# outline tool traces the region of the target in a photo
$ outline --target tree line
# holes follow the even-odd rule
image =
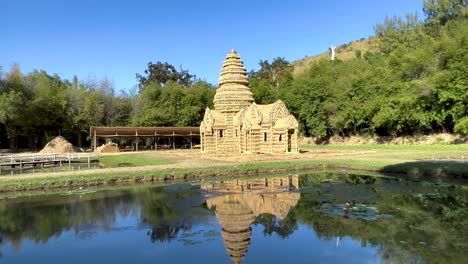
[[[307,135],[323,138],[335,135],[388,135],[392,136],[437,133],[442,132],[468,134],[468,39],[467,2],[463,0],[429,0],[424,2],[425,20],[420,20],[417,15],[408,14],[405,18],[398,17],[386,18],[384,22],[375,26],[375,39],[377,43],[377,50],[364,52],[356,50],[354,59],[331,61],[327,59],[320,60],[299,76],[293,76],[291,65],[282,58],[275,58],[271,64],[266,61],[260,61],[260,70],[250,73],[250,82],[256,101],[263,103],[269,103],[281,98],[291,111],[299,120],[302,132]]]
[[[293,75],[293,65],[284,59],[279,57],[270,62],[261,59],[258,70],[249,72],[249,83],[257,103],[271,103],[278,99],[283,100],[288,108],[300,121],[301,134],[323,138],[335,135],[410,135],[442,132],[468,134],[468,37],[467,0],[425,0],[424,5],[424,21],[411,14],[404,17],[386,18],[383,23],[375,26],[375,38],[378,50],[356,51],[355,58],[347,60],[320,60],[301,75]],[[7,71],[0,67],[0,148],[21,148],[38,149],[55,136],[62,135],[77,146],[89,146],[89,126],[198,126],[206,107],[211,107],[215,89],[213,85],[198,79],[187,70],[178,69],[166,62],[149,63],[143,74],[136,74],[138,88],[131,91],[116,91],[112,82],[107,79],[99,80],[95,78],[67,80],[38,69],[23,75],[18,64]]]
[[[212,85],[197,79],[186,71],[178,71],[171,65],[159,62],[155,64],[149,63],[147,76],[137,75],[140,90],[117,92],[112,82],[106,78],[101,80],[92,77],[80,82],[75,75],[72,81],[61,79],[57,74],[51,75],[42,70],[35,70],[24,75],[20,70],[19,65],[14,65],[10,71],[2,72],[0,67],[0,148],[7,148],[14,149],[23,148],[36,149],[41,148],[50,140],[56,136],[61,135],[77,146],[89,146],[89,130],[91,126],[198,126],[205,108],[211,105],[215,90]]]

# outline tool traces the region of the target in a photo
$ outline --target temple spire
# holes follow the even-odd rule
[[[223,112],[237,112],[249,106],[254,101],[253,96],[248,84],[247,72],[242,61],[236,51],[233,48],[228,55],[227,55],[222,67],[219,80],[219,87],[214,98],[214,108]]]

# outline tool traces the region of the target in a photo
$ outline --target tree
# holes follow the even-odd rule
[[[419,20],[417,15],[407,14],[404,19],[400,17],[394,17],[392,18],[386,17],[383,24],[377,24],[374,28],[375,34],[377,38],[380,50],[383,54],[387,55],[399,47],[401,47],[413,49],[421,45],[421,43],[425,40],[425,36],[422,31],[422,24]]]
[[[155,65],[150,61],[147,65],[148,68],[143,72],[147,75],[145,76],[141,75],[137,73],[136,78],[139,83],[139,88],[141,89],[150,83],[154,83],[160,86],[164,86],[168,81],[172,81],[179,84],[184,87],[186,87],[193,83],[195,75],[189,74],[188,70],[184,70],[181,68],[179,72],[174,66],[166,62],[163,63],[159,61]]]
[[[445,25],[449,20],[458,17],[466,17],[468,14],[468,0],[425,0],[423,4],[423,11],[426,16],[426,23],[433,26],[441,25]]]
[[[260,60],[259,64],[260,68],[258,71],[250,71],[248,75],[249,79],[249,85],[252,91],[254,98],[257,103],[267,104],[275,101],[280,98],[280,91],[284,85],[290,86],[287,82],[292,79],[292,68],[288,61],[280,57],[278,57],[273,60],[271,64],[266,60]]]
[[[43,70],[39,71],[35,70],[27,75],[29,89],[31,89],[32,95],[25,107],[25,114],[28,118],[23,119],[21,123],[21,134],[29,139],[28,148],[36,148],[36,145],[42,146],[52,138],[63,133],[67,128],[68,124],[68,119],[69,83],[62,81],[58,75],[49,75]]]
[[[17,146],[16,138],[17,134],[17,121],[21,114],[21,109],[23,105],[22,96],[22,92],[17,92],[13,90],[9,90],[11,91],[5,92],[0,94],[0,123],[4,125],[6,129],[8,140],[9,138],[9,147],[14,150]]]
[[[4,81],[2,81],[2,90],[0,90],[0,123],[4,125],[6,130],[10,149],[17,149],[17,138],[18,132],[17,128],[23,113],[25,87],[24,77],[21,72],[18,64],[14,64],[10,72],[6,72],[6,77]]]

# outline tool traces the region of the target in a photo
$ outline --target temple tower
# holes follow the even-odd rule
[[[214,97],[214,109],[224,113],[236,113],[249,106],[254,102],[253,95],[248,85],[247,72],[240,57],[235,50],[231,50],[223,64],[219,80],[219,86]]]

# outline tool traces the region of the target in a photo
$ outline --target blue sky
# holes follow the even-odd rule
[[[258,69],[258,63],[261,59],[270,61],[278,56],[290,61],[325,52],[330,45],[338,45],[372,35],[374,25],[383,22],[386,16],[402,16],[407,13],[418,13],[422,18],[422,0],[342,0],[316,1],[310,0],[258,1],[252,0],[222,1],[168,0],[164,1],[136,0],[132,1],[88,0],[75,1],[57,0],[28,1],[24,0],[1,0],[0,65],[9,70],[13,63],[18,63],[23,73],[42,68],[51,74],[57,73],[63,78],[70,79],[76,74],[81,81],[93,76],[99,79],[108,78],[112,80],[117,90],[130,88],[136,84],[135,73],[143,73],[148,62],[166,61],[179,69],[180,66],[210,83],[216,84],[222,63],[227,53],[234,47],[244,61],[247,70]]]

